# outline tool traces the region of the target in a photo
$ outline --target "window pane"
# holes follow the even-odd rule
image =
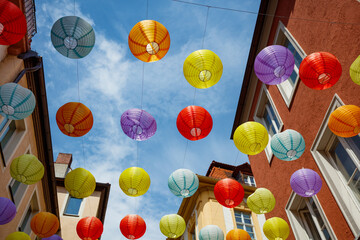
[[[16,128],[15,121],[11,121],[11,123],[9,125],[6,129],[4,133],[0,136],[1,142],[1,148],[2,146],[3,150],[9,141],[11,137],[15,131]]]
[[[80,207],[82,200],[77,198],[69,197],[68,202],[66,208],[64,212],[66,214],[74,215],[78,215]]]
[[[240,224],[237,224],[237,228],[239,229],[243,229],[244,231],[244,225]]]
[[[298,68],[298,70],[302,61],[302,59],[298,52],[296,50],[294,54],[295,64]]]
[[[267,129],[270,135],[273,136],[275,132],[273,126],[272,127],[272,122],[270,117],[266,109],[264,115],[265,125],[267,126],[265,126]]]
[[[355,175],[352,180],[349,184],[349,186],[353,191],[355,195],[359,202],[360,202],[360,174],[359,170],[355,170],[357,171],[355,174]]]
[[[273,108],[271,104],[268,105],[272,115],[273,116],[273,120],[275,121],[277,128],[278,129],[280,129],[280,124],[276,116]]]
[[[246,231],[249,232],[253,232],[253,228],[249,226],[246,226]]]
[[[254,233],[249,233],[248,231],[249,236],[250,234],[251,239],[255,239]]]
[[[30,234],[31,233],[30,224],[29,222],[32,211],[31,204],[30,207],[28,209],[19,230],[28,234]]]
[[[249,219],[245,219],[245,223],[247,224],[251,224],[251,220]]]
[[[335,144],[335,149],[333,153],[334,159],[335,157],[335,162],[340,172],[341,172],[347,182],[349,180],[351,176],[354,172],[356,168],[355,164],[346,151],[343,145],[338,141],[336,145]]]
[[[292,86],[293,87],[294,87],[296,80],[298,76],[297,72],[294,70],[291,75],[288,79],[289,81]]]
[[[305,223],[308,227],[307,231],[311,231],[307,233],[310,234],[309,237],[312,236],[314,240],[321,240],[321,238],[319,234],[315,224],[312,218],[310,213],[307,211],[306,213],[304,210],[303,214],[305,222]]]

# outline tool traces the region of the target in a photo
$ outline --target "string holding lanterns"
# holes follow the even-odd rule
[[[64,56],[69,58],[76,59],[82,58],[88,55],[91,51],[95,44],[95,34],[93,29],[90,24],[83,19],[77,16],[66,16],[57,20],[53,25],[51,31],[51,40],[54,47],[58,52]]]
[[[263,214],[271,212],[274,208],[276,203],[275,198],[271,191],[265,188],[259,188],[247,198],[247,204],[248,206],[251,210],[252,211],[257,214]]]
[[[76,168],[68,173],[65,178],[64,183],[66,189],[72,197],[79,198],[85,198],[91,195],[95,191],[96,185],[95,177],[87,170],[83,168]]]
[[[273,217],[265,221],[264,225],[263,226],[263,231],[266,237],[270,240],[286,240],[288,237],[290,233],[289,225],[288,225],[286,221],[281,218],[277,217]]]
[[[290,179],[290,183],[291,187],[295,193],[303,197],[311,197],[318,193],[321,189],[322,185],[322,181],[321,178],[318,173],[311,169],[307,169],[303,168],[298,170],[293,173]]]
[[[275,134],[271,139],[271,144],[270,142],[271,149],[274,155],[281,160],[288,161],[296,160],[297,159],[304,153],[305,149],[305,141],[301,134],[300,133],[296,131],[291,129],[288,129],[280,133]]]
[[[216,225],[207,225],[200,230],[199,235],[199,240],[211,240],[215,239],[220,240],[224,240],[224,234],[220,227],[219,227]]]
[[[91,216],[80,219],[81,220],[77,223],[76,230],[76,231],[79,237],[84,240],[94,240],[98,239],[102,235],[103,229],[103,225],[101,221],[96,217]]]
[[[259,53],[255,58],[254,69],[256,76],[264,83],[270,85],[274,85],[279,84],[287,80],[291,75],[293,71],[295,63],[294,57],[290,50],[284,46],[278,45],[273,45],[266,47],[262,50]]]
[[[129,34],[128,41],[129,46],[130,50],[135,57],[144,62],[152,62],[157,61],[163,58],[167,53],[170,47],[170,37],[169,33],[165,27],[160,23],[154,20],[144,20],[137,23],[131,30]]]
[[[38,236],[42,238],[44,238],[49,237],[53,235],[58,231],[59,227],[59,221],[57,217],[53,214],[49,212],[41,212],[37,214],[31,219],[30,226],[32,231]]]
[[[153,116],[144,110],[133,108],[135,109],[130,109],[126,111],[122,114],[121,119],[120,121],[123,132],[129,137],[135,140],[140,141],[146,140],[152,137],[155,133],[157,129],[157,125],[155,120]]]
[[[16,215],[17,212],[15,204],[9,199],[4,197],[0,197],[0,225],[3,225],[8,223],[12,221]]]
[[[120,223],[120,230],[123,235],[128,239],[136,239],[140,238],[145,234],[146,230],[146,224],[144,220],[139,215],[133,214],[129,214],[122,219]]]
[[[217,201],[222,205],[228,208],[233,208],[239,205],[242,201],[244,197],[244,189],[241,184],[237,181],[233,179],[227,178],[226,178],[217,182],[214,187],[214,194]]]
[[[223,70],[223,66],[220,58],[215,53],[210,50],[202,49],[203,50],[198,50],[190,54],[185,60],[183,67],[183,72],[186,79],[193,87],[203,89],[208,88],[216,84],[220,79],[222,75]]]
[[[176,196],[180,196],[184,198],[191,197],[197,190],[199,186],[199,180],[195,173],[187,169],[178,169],[171,174],[168,179],[168,186],[171,192]]]
[[[329,128],[335,135],[346,138],[353,137],[359,134],[360,132],[360,107],[359,107],[355,105],[345,105],[338,107],[336,110],[331,113],[329,118],[328,125]]]
[[[12,177],[13,178],[18,181],[25,184],[29,185],[34,184],[42,179],[44,175],[44,168],[43,164],[39,161],[37,157],[31,154],[25,154],[13,159],[13,160],[10,166],[10,173]]]
[[[212,118],[207,110],[199,106],[193,106],[193,105],[185,108],[179,113],[177,119],[176,124],[179,131],[181,135],[182,135],[189,140],[195,141],[206,137],[211,131],[213,124]]]
[[[121,174],[119,178],[119,185],[122,190],[125,194],[129,196],[134,197],[140,196],[146,193],[150,186],[150,177],[147,172],[143,169],[139,167],[131,167],[129,168],[124,170]]]
[[[342,72],[342,68],[340,63],[338,59],[333,55],[327,52],[316,52],[311,54],[304,58],[300,65],[299,70],[299,74],[300,78],[305,85],[310,88],[317,90],[323,90],[332,87],[338,81],[340,77]]]
[[[179,237],[185,232],[186,226],[185,220],[180,216],[176,214],[170,214],[162,217],[160,221],[160,230],[166,237],[171,238],[177,238]]]
[[[360,85],[360,54],[351,65],[350,68],[350,76],[353,82],[356,84]]]

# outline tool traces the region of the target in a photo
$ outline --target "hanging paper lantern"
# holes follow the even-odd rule
[[[168,179],[168,186],[170,190],[174,195],[179,196],[186,198],[192,196],[197,190],[199,186],[199,180],[195,173],[187,169],[178,169],[172,173]]]
[[[58,231],[59,225],[59,221],[57,217],[53,214],[49,212],[41,212],[37,214],[31,219],[30,226],[33,232],[38,236],[42,238],[44,238],[49,237],[53,235]]]
[[[87,108],[84,104],[77,102],[69,102],[60,107],[57,112],[56,117],[56,121],[60,131],[66,135],[73,137],[79,137],[84,135],[90,131],[93,125],[93,116],[89,108]]]
[[[147,172],[143,169],[139,167],[130,167],[122,172],[119,179],[119,183],[120,187],[125,194],[129,196],[134,197],[140,196],[146,193],[150,186],[150,177]]]
[[[61,237],[55,234],[47,238],[43,238],[42,240],[63,240]]]
[[[214,190],[214,194],[217,201],[222,205],[228,208],[233,208],[237,206],[242,202],[244,195],[244,190],[241,184],[237,181],[233,179],[227,178],[226,178],[219,181],[215,184]]]
[[[299,74],[300,78],[305,85],[310,88],[317,90],[321,90],[326,89],[331,87],[338,81],[340,77],[342,72],[342,68],[340,63],[336,57],[330,53],[326,52],[316,52],[309,55],[301,62],[299,70]]]
[[[275,156],[281,160],[288,161],[296,160],[297,159],[302,155],[305,150],[305,143],[304,139],[301,134],[294,130],[290,129],[288,129],[283,132],[275,134],[271,139],[271,149]]]
[[[177,118],[177,122],[176,122],[178,130],[183,136],[189,140],[195,141],[206,137],[210,132],[212,128],[213,124],[212,118],[210,114],[209,114],[207,110],[199,106],[193,106],[193,105],[185,108],[180,112]]]
[[[54,24],[51,30],[51,40],[53,45],[58,52],[64,56],[69,58],[76,59],[82,58],[88,55],[91,51],[95,43],[95,34],[93,29],[90,24],[83,19],[79,17],[75,16],[66,16],[57,20]]]
[[[256,191],[247,198],[247,204],[251,211],[256,213],[257,214],[263,214],[271,212],[275,206],[275,199],[272,193],[268,189],[264,188],[258,188]]]
[[[350,70],[350,76],[353,82],[359,85],[360,85],[360,54],[352,64],[351,63]]]
[[[83,168],[76,168],[68,173],[65,178],[64,184],[66,189],[72,197],[79,198],[85,198],[91,195],[95,191],[96,185],[95,177],[87,170]]]
[[[277,217],[274,217],[267,220],[266,221],[263,226],[263,231],[266,237],[270,240],[285,240],[289,236],[290,230],[288,225],[286,221],[281,218]]]
[[[128,239],[136,239],[140,238],[145,234],[146,230],[146,224],[144,220],[138,215],[134,214],[129,214],[122,219],[120,223],[120,230],[123,235]]]
[[[183,67],[183,72],[186,79],[193,87],[203,89],[208,88],[216,84],[220,80],[223,70],[223,66],[220,58],[213,52],[209,50],[203,49],[202,50],[198,50],[190,54],[185,60]]]
[[[266,129],[262,124],[253,121],[249,121],[240,125],[235,131],[233,137],[234,143],[237,148],[243,153],[249,155],[255,155],[263,151],[266,147],[268,143],[269,139],[268,133]]]
[[[226,240],[251,240],[251,236],[244,230],[240,229],[234,229],[230,231],[229,231],[226,236]]]
[[[160,221],[160,229],[161,231],[166,237],[171,238],[177,238],[179,237],[185,232],[186,226],[185,220],[180,216],[176,214],[170,214],[162,217]]]
[[[224,240],[224,234],[223,232],[218,226],[214,225],[208,225],[206,226],[200,230],[199,235],[199,240],[214,240],[212,239],[220,240]]]
[[[34,110],[36,103],[35,97],[32,91],[19,85],[15,83],[6,83],[0,87],[0,114],[7,117],[9,119],[14,120],[18,120],[23,119],[31,115]]]
[[[9,199],[8,198],[0,197],[0,225],[3,225],[8,223],[13,220],[13,219],[16,215],[16,211],[17,212],[15,204]]]
[[[27,32],[27,24],[26,19],[22,11],[14,4],[6,0],[1,0],[0,3],[0,45],[12,45],[20,41],[24,37]]]
[[[27,234],[23,232],[14,232],[10,234],[9,234],[6,238],[5,240],[31,240],[30,236]]]
[[[293,55],[289,49],[283,46],[277,45],[272,45],[263,49],[257,56],[255,60],[254,66],[254,70],[259,80],[269,85],[274,85],[279,84],[287,80],[291,75],[293,71],[294,67],[294,63],[295,63]]]
[[[124,112],[121,117],[121,121],[120,119],[122,129],[127,136],[135,140],[140,141],[146,140],[152,137],[155,133],[157,129],[157,125],[155,120],[153,116],[152,116],[147,112],[143,110],[134,108],[136,109],[130,109]]]
[[[353,105],[345,105],[339,107],[334,111],[331,114],[329,118],[328,125],[329,129],[336,135],[342,137],[348,138],[349,137],[353,137],[359,134],[360,132],[360,107]]]
[[[320,176],[314,171],[310,169],[306,169],[304,168],[296,171],[292,174],[290,181],[291,187],[295,193],[303,197],[309,197],[313,196],[319,192],[322,186],[322,181]]]
[[[76,230],[79,237],[84,240],[94,240],[99,239],[103,231],[103,225],[101,221],[97,218],[92,216],[91,217],[87,217],[83,218],[77,223]]]
[[[18,181],[25,184],[30,185],[35,183],[41,180],[44,174],[44,167],[42,163],[37,159],[37,157],[31,154],[25,154],[13,159],[13,160],[10,166],[10,173],[12,177],[13,178]]]
[[[156,21],[152,20],[144,20],[137,23],[132,29],[129,34],[128,41],[129,47],[133,55],[140,60],[146,62],[152,62],[157,61],[161,59],[165,56],[168,51],[170,47],[170,37],[168,32],[166,28],[160,23]]]

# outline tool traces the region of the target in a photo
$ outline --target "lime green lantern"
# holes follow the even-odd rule
[[[277,217],[274,217],[269,219],[264,223],[263,227],[263,231],[266,237],[270,240],[286,240],[289,235],[290,231],[289,226],[286,221],[281,218]]]
[[[160,229],[161,231],[166,237],[171,238],[177,238],[179,237],[185,232],[186,226],[185,220],[180,216],[176,214],[170,214],[162,217],[160,221]]]
[[[271,192],[271,191],[265,188],[258,188],[256,191],[247,198],[247,204],[250,209],[257,214],[263,214],[271,212],[275,206],[275,198]]]
[[[27,234],[23,232],[14,232],[10,234],[9,234],[6,238],[5,240],[31,240],[30,236]]]
[[[95,190],[96,184],[95,177],[87,170],[83,168],[76,168],[70,172],[66,175],[64,184],[66,189],[72,197],[79,198],[85,198],[91,195]]]
[[[150,177],[147,172],[143,169],[139,167],[130,167],[122,172],[119,179],[119,183],[120,187],[125,194],[129,196],[134,197],[140,196],[146,193],[150,186]]]
[[[12,177],[13,178],[18,181],[25,184],[30,185],[35,183],[41,180],[44,174],[44,168],[43,164],[39,161],[37,157],[31,154],[25,154],[13,159],[13,160],[10,166],[10,173]]]
[[[353,82],[359,85],[360,85],[360,54],[352,64],[351,63],[350,70],[350,76]]]

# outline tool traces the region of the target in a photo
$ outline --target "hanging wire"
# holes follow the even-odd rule
[[[253,11],[237,9],[221,7],[213,6],[208,5],[204,4],[189,2],[181,0],[173,0],[171,1],[187,4],[194,5],[198,6],[211,8],[224,10],[238,12],[251,14],[256,15],[268,16],[280,18],[285,19],[290,19],[307,21],[314,22],[318,22],[334,24],[353,25],[360,25],[360,21],[359,23],[351,22],[343,22],[333,21],[329,21],[318,19],[313,19],[296,17],[280,16],[282,15],[269,14],[261,13]]]
[[[207,29],[208,19],[210,7],[207,8],[207,13],[206,18],[204,31],[203,35],[202,44],[202,48],[201,46],[202,50],[204,47],[204,43],[206,31]]]

